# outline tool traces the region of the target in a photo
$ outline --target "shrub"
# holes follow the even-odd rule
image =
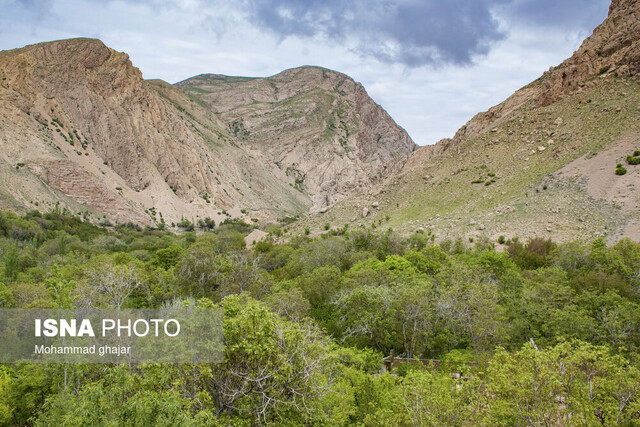
[[[505,244],[506,239],[504,235],[500,235],[498,239],[498,243],[503,244]]]
[[[183,218],[177,225],[178,227],[183,229],[186,231],[193,231],[194,229],[194,224],[189,220],[185,218]]]
[[[615,171],[615,174],[621,176],[626,174],[627,173],[627,169],[621,166],[622,167],[618,167]]]
[[[629,165],[639,165],[640,163],[640,157],[636,156],[627,156],[626,160]]]

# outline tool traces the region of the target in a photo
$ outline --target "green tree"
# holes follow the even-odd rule
[[[209,391],[212,404],[217,414],[232,413],[256,424],[278,422],[284,420],[291,424],[302,424],[312,419],[320,398],[330,392],[333,380],[329,341],[312,325],[288,322],[267,309],[265,305],[244,295],[227,296],[220,304],[224,311],[224,361],[221,366],[215,365],[204,369],[202,379],[205,389]]]
[[[14,282],[17,278],[20,269],[18,248],[16,244],[12,242],[7,249],[5,256],[5,262],[4,275],[7,280],[10,283]]]
[[[527,344],[519,351],[513,354],[501,349],[490,362],[488,372],[488,389],[491,420],[497,424],[558,425],[574,424],[579,425],[618,425],[633,422],[640,407],[640,372],[620,356],[612,356],[606,347],[600,347],[579,341],[562,343],[546,350],[539,350],[532,344]]]
[[[0,366],[0,425],[9,425],[13,418],[12,416],[14,408],[10,405],[11,387],[11,378],[5,367]]]
[[[468,338],[476,354],[479,355],[492,349],[496,345],[505,341],[508,335],[505,325],[507,322],[504,308],[499,304],[500,298],[498,287],[493,281],[482,281],[477,279],[455,281],[447,288],[443,290],[438,302],[438,310],[441,317],[451,324],[454,329]]]
[[[74,293],[77,287],[75,281],[71,280],[65,280],[58,266],[54,264],[51,276],[45,281],[45,285],[49,293],[49,295],[56,308],[71,309],[75,307],[75,302],[80,296]]]

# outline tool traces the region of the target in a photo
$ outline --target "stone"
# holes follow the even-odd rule
[[[369,213],[369,209],[366,207],[364,207],[362,211],[362,216],[363,218],[367,217]]]
[[[558,117],[554,122],[555,125],[558,126],[562,125],[563,123],[563,119],[562,117]]]

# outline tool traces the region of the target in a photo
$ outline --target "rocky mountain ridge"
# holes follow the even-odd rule
[[[302,214],[312,208],[319,210],[399,170],[416,146],[388,115],[367,96],[362,86],[342,74],[311,67],[287,71],[270,79],[252,79],[254,84],[273,85],[280,91],[276,101],[284,121],[262,121],[259,132],[245,133],[244,126],[256,122],[247,106],[233,102],[246,96],[244,88],[226,87],[225,96],[212,103],[168,83],[144,80],[126,54],[117,52],[95,39],[73,39],[37,44],[0,53],[0,177],[6,184],[0,191],[0,208],[13,210],[48,209],[57,204],[95,219],[104,216],[119,221],[149,225],[210,217],[220,222],[233,210],[235,215],[267,220]],[[320,84],[326,74],[346,85],[342,89]],[[338,122],[348,130],[335,127],[341,114],[350,119]],[[374,119],[378,126],[355,126]],[[224,77],[227,84],[247,79]],[[317,120],[309,124],[303,122],[312,116]]]
[[[537,80],[517,91],[503,102],[489,109],[476,115],[457,131],[453,137],[444,139],[432,146],[421,146],[406,166],[410,168],[457,145],[463,140],[470,139],[490,130],[500,123],[502,119],[528,103],[532,103],[541,107],[547,106],[565,97],[581,93],[585,89],[595,87],[597,80],[609,76],[632,77],[640,74],[640,3],[636,0],[613,0],[610,6],[608,16],[581,45],[573,55],[556,67],[552,67]]]
[[[414,151],[401,173],[388,179],[381,185],[339,203],[322,217],[310,218],[299,226],[322,232],[323,224],[370,228],[392,228],[407,234],[422,232],[437,240],[460,239],[467,244],[485,238],[492,242],[507,241],[512,238],[550,237],[557,241],[586,240],[603,237],[612,243],[624,237],[640,240],[640,168],[626,160],[640,149],[640,2],[633,0],[614,0],[606,19],[569,59],[545,73],[537,80],[517,91],[503,102],[475,116],[452,137]]]

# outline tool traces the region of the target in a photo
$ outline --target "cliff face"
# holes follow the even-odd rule
[[[550,237],[556,241],[591,240],[604,236],[610,244],[624,237],[640,240],[640,167],[629,159],[640,147],[640,0],[614,0],[611,5],[608,16],[572,56],[488,111],[477,114],[451,137],[414,151],[401,173],[377,187],[337,205],[322,218],[313,218],[299,226],[317,230],[325,223],[359,222],[365,227],[379,225],[381,220],[389,220],[388,226],[407,234],[417,231],[432,234],[433,240],[460,239],[464,242],[487,238],[491,241],[510,236],[526,240],[535,237]]]
[[[543,76],[543,91],[539,98],[540,106],[548,105],[567,95],[579,91],[586,86],[595,84],[592,79],[611,74],[622,77],[636,76],[640,71],[640,2],[636,0],[613,0],[610,7],[608,16],[601,25],[596,28],[591,36],[585,40],[573,56]]]
[[[362,86],[343,74],[316,67],[300,67],[263,79],[237,78],[215,75],[198,76],[177,84],[181,89],[205,103],[224,120],[243,146],[260,154],[264,162],[275,165],[280,173],[295,180],[296,185],[312,197],[314,210],[319,210],[374,183],[399,171],[416,146],[404,130],[398,127],[387,113],[371,100]]]
[[[566,97],[580,93],[584,90],[595,87],[600,79],[615,76],[625,78],[640,75],[640,0],[613,0],[610,6],[608,16],[581,45],[579,49],[569,58],[556,67],[552,67],[537,80],[517,91],[503,102],[484,112],[479,113],[457,131],[453,138],[440,141],[433,146],[419,148],[413,157],[406,165],[407,169],[414,167],[422,162],[458,146],[462,141],[471,139],[501,125],[516,111],[529,104],[539,107],[545,107]]]
[[[105,214],[119,221],[144,224],[210,217],[221,220],[221,210],[244,209],[248,215],[268,219],[303,213],[313,205],[318,209],[357,190],[359,186],[400,168],[414,146],[411,141],[356,83],[349,103],[339,104],[312,80],[294,84],[286,79],[303,78],[304,74],[285,72],[276,80],[276,88],[308,109],[322,107],[322,114],[285,118],[284,123],[274,119],[285,111],[270,111],[266,102],[262,107],[263,120],[255,118],[253,111],[240,102],[247,92],[235,96],[236,103],[213,106],[191,98],[177,88],[160,81],[145,81],[125,53],[119,53],[92,39],[73,39],[39,44],[0,53],[0,178],[8,184],[0,190],[0,208],[17,210],[32,208],[45,209],[59,202],[73,211],[91,211],[95,216]],[[376,121],[373,129],[360,129],[345,137],[346,145],[338,141],[335,118],[340,114],[349,114],[363,121]],[[260,128],[250,139],[244,126]],[[346,167],[342,158],[354,158]],[[281,133],[295,136],[283,139]]]

